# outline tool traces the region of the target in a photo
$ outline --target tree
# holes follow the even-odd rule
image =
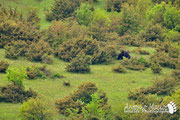
[[[91,23],[93,15],[92,17],[93,13],[94,12],[90,9],[92,8],[91,5],[83,3],[83,5],[82,3],[80,7],[76,12],[76,18],[79,24],[82,25],[86,25],[87,26]]]
[[[66,18],[71,17],[80,5],[80,0],[55,0],[54,5],[52,7],[50,12],[46,15],[46,19],[51,21],[54,20],[58,20]]]
[[[180,11],[176,9],[176,8],[169,5],[166,7],[166,11],[163,15],[163,19],[164,21],[163,22],[165,26],[169,29],[173,29],[180,32]]]

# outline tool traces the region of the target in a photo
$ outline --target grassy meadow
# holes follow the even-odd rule
[[[43,79],[27,80],[23,81],[24,85],[27,89],[31,88],[44,97],[53,102],[54,101],[58,99],[62,98],[73,92],[73,90],[76,90],[79,85],[85,82],[92,82],[96,83],[98,88],[106,93],[108,98],[109,104],[111,104],[113,109],[116,110],[122,104],[130,103],[131,101],[127,99],[128,93],[128,92],[141,87],[150,86],[153,79],[157,77],[162,77],[166,74],[170,73],[171,69],[165,68],[163,69],[163,73],[160,75],[154,75],[150,69],[150,68],[142,72],[129,70],[128,73],[124,74],[120,74],[112,72],[112,67],[118,63],[118,61],[114,61],[112,64],[108,65],[92,65],[91,68],[91,72],[88,74],[80,74],[70,73],[66,72],[65,68],[68,63],[62,61],[56,58],[53,59],[53,64],[49,65],[47,65],[47,69],[51,70],[54,73],[59,73],[65,77],[66,78],[58,79]],[[0,103],[0,119],[11,120],[15,118],[18,119],[18,113],[20,105],[21,104],[4,103]],[[17,60],[11,60],[7,59],[3,56],[5,56],[4,50],[0,49],[0,60],[5,60],[9,62],[10,63],[10,67],[27,67],[33,65],[40,65],[38,66],[45,65],[45,64],[30,62],[22,58],[21,58]],[[7,81],[5,81],[5,74],[0,74],[0,85],[3,85],[7,83]],[[63,86],[63,80],[69,80],[71,84],[71,86],[69,87]],[[63,117],[62,115],[58,115],[56,119],[62,119]],[[127,45],[127,49],[132,50],[136,48],[134,47],[128,47]],[[148,50],[153,52],[153,48],[145,48]],[[134,55],[138,56],[136,54],[132,54],[132,56]]]

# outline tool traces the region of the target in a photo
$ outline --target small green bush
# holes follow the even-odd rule
[[[126,68],[132,70],[145,70],[146,68],[146,63],[144,63],[141,61],[139,61],[141,60],[135,57],[133,59],[133,57],[130,59],[124,59],[121,61],[119,62]]]
[[[22,86],[19,86],[14,84],[10,84],[10,85],[3,86],[3,88],[1,85],[0,90],[0,101],[5,102],[12,102],[17,103],[25,101],[32,97],[36,97],[37,95],[38,94],[31,89],[27,90],[24,90],[26,89]]]
[[[58,73],[54,73],[56,74],[52,74],[51,77],[53,79],[60,78],[58,79],[63,78],[64,78],[64,76]]]
[[[159,73],[157,74],[161,73],[162,69],[159,63],[158,62],[154,62],[152,63],[151,64],[151,69],[153,72],[154,73]]]
[[[0,72],[1,72],[5,73],[9,66],[8,62],[4,61],[0,61]]]
[[[31,98],[31,99],[26,102],[25,102],[21,105],[19,113],[20,117],[24,118],[22,119],[31,120],[51,120],[53,119],[53,115],[52,106],[51,108],[50,104],[45,103],[45,101],[43,101],[39,98]]]
[[[19,86],[23,86],[23,82],[22,82],[26,77],[27,79],[26,71],[24,69],[12,68],[8,68],[7,71],[7,76],[6,76],[8,81],[12,82],[13,84]]]
[[[87,4],[81,4],[80,8],[76,11],[76,18],[79,24],[82,25],[88,26],[92,21],[93,17],[93,11],[90,9],[92,9],[91,5],[90,5],[86,3]]]
[[[118,65],[113,67],[113,71],[119,73],[126,73],[128,71],[123,67],[124,66],[120,64]]]
[[[68,72],[82,73],[86,73],[90,72],[90,64],[89,66],[90,62],[90,57],[88,57],[84,55],[84,56],[80,54],[81,55],[79,55],[71,61],[70,65],[67,66],[66,69]]]

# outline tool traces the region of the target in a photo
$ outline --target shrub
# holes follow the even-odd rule
[[[7,76],[6,76],[8,81],[12,82],[13,84],[19,86],[23,86],[23,85],[22,81],[27,77],[26,72],[24,69],[12,68],[8,68],[6,72],[7,72]]]
[[[106,3],[106,8],[108,12],[115,11],[120,12],[122,7],[122,4],[125,2],[127,2],[127,0],[107,0]]]
[[[166,9],[166,5],[164,2],[160,4],[157,4],[151,9],[147,12],[147,18],[150,20],[155,22],[156,23],[163,23],[163,15]]]
[[[121,15],[120,26],[118,28],[118,33],[121,35],[125,35],[123,34],[128,33],[130,32],[135,33],[139,31],[139,25],[140,25],[137,13],[134,11],[136,11],[133,5],[124,4],[122,8]]]
[[[58,20],[60,21],[53,21],[52,25],[49,28],[45,33],[46,33],[45,36],[45,41],[47,41],[54,50],[56,48],[65,41],[71,40],[80,36],[87,36],[86,28],[78,25],[78,23],[74,21],[70,22],[65,22]]]
[[[8,62],[4,61],[0,61],[0,72],[1,72],[5,73],[9,66]]]
[[[109,33],[109,26],[111,25],[111,21],[108,14],[107,15],[106,11],[98,9],[96,9],[93,13],[93,19],[91,24],[90,25],[88,35],[94,37],[92,38],[97,40],[98,41],[111,41],[109,40],[108,40],[108,36],[111,36],[109,35],[113,36]]]
[[[17,11],[17,9],[12,9],[10,6],[9,10],[6,8],[2,7],[0,10],[1,17],[0,22],[0,31],[1,35],[0,42],[0,47],[4,47],[7,44],[12,41],[29,41],[38,40],[41,36],[39,30],[35,27],[34,26],[31,22],[28,22],[25,18],[24,20],[21,13],[20,15]]]
[[[93,17],[93,13],[91,9],[92,9],[91,5],[87,4],[81,4],[80,8],[76,11],[76,18],[79,24],[82,25],[88,26],[91,22]]]
[[[33,89],[25,90],[26,89],[22,86],[20,86],[13,84],[9,84],[11,85],[5,85],[7,86],[0,87],[0,101],[5,102],[14,102],[16,103],[25,101],[32,97],[36,97],[37,95],[37,93],[33,91],[31,90]]]
[[[80,100],[81,101],[85,103],[89,103],[91,100],[92,99],[91,96],[93,94],[96,92],[97,92],[98,88],[97,89],[96,84],[88,82],[86,83],[81,84],[78,88],[78,90],[74,91],[73,95],[72,96],[73,100],[76,101]]]
[[[91,95],[92,99],[90,102],[90,103],[87,104],[87,106],[82,108],[82,112],[84,112],[82,114],[84,115],[85,119],[92,119],[97,117],[98,118],[103,118],[105,115],[105,111],[102,110],[104,109],[102,109],[100,104],[101,100],[99,98],[97,93]]]
[[[177,70],[173,70],[172,73],[172,75],[175,79],[180,80],[180,70],[178,68]]]
[[[70,17],[74,14],[75,10],[77,10],[77,9],[80,5],[80,1],[78,0],[72,0],[74,1],[69,0],[63,1],[65,0],[55,0],[55,1],[52,7],[50,12],[49,13],[48,12],[46,16],[47,20],[51,21],[54,20],[58,20]],[[67,7],[64,7],[65,6]]]
[[[34,66],[30,66],[32,67],[27,67],[26,69],[28,78],[30,79],[34,79],[38,77],[41,78],[46,78],[47,75],[44,73],[45,72],[41,70],[42,68]],[[43,69],[45,69],[47,71],[44,67]]]
[[[168,41],[176,42],[180,41],[180,33],[174,30],[171,30],[169,31],[165,34],[167,42]]]
[[[72,60],[70,64],[66,67],[66,70],[69,72],[82,73],[86,73],[90,72],[90,64],[89,66],[90,62],[90,57],[88,57],[84,55],[80,54],[81,55],[77,55],[77,57]]]
[[[114,67],[113,66],[113,71],[119,73],[126,73],[128,71],[120,64],[118,65]]]
[[[177,31],[180,31],[180,20],[179,22],[180,16],[180,11],[176,9],[176,8],[169,5],[167,5],[165,13],[163,15],[163,22],[165,26],[169,29],[173,29]]]
[[[70,116],[70,111],[75,110],[76,112],[76,114],[81,114],[82,112],[82,107],[85,106],[92,101],[92,93],[93,95],[96,91],[97,93],[97,88],[95,84],[93,83],[84,83],[78,87],[78,90],[74,91],[73,94],[70,95],[60,100],[56,101],[56,104],[55,102],[57,109],[58,107],[59,112],[68,116],[69,114]],[[104,109],[107,104],[107,100],[106,95],[105,93],[101,94],[99,92],[98,96],[100,100],[100,106]],[[78,116],[80,115],[76,115]]]
[[[32,98],[26,102],[23,103],[20,108],[19,114],[23,119],[32,120],[52,120],[53,118],[53,112],[51,108],[53,108],[47,103],[46,103],[39,98]]]
[[[145,70],[146,69],[145,65],[147,64],[141,62],[140,60],[139,62],[139,59],[135,57],[135,58],[128,59],[124,59],[121,61],[119,62],[126,68],[132,70]]]
[[[111,61],[113,57],[116,57],[116,47],[111,45],[106,45],[108,44],[103,45],[102,43],[97,41],[98,40],[93,39],[83,38],[78,38],[71,41],[67,41],[62,43],[56,50],[56,55],[61,59],[68,62],[75,58],[79,53],[83,53],[91,57],[91,60],[92,64],[103,63],[107,63]]]
[[[26,54],[25,54],[28,59],[29,60],[34,61],[38,61],[42,62],[43,59],[45,55],[50,55],[52,51],[48,43],[43,41],[44,40],[41,40],[37,42],[32,42],[27,51]]]
[[[147,51],[139,47],[134,51],[142,55],[150,55],[149,51]]]
[[[135,100],[140,99],[139,96],[147,95],[150,94],[165,95],[170,94],[173,90],[174,92],[175,87],[177,86],[177,82],[176,79],[172,78],[168,76],[164,77],[166,78],[157,79],[152,82],[152,86],[146,87],[148,88],[143,88],[137,89],[134,91],[129,93],[128,98],[131,99]]]
[[[152,63],[151,64],[151,69],[153,72],[154,73],[159,73],[157,74],[161,73],[162,69],[159,63],[158,62],[154,62]]]
[[[51,77],[53,79],[60,78],[58,79],[63,78],[64,78],[64,76],[58,73],[54,73],[56,74],[52,74]]]
[[[25,56],[26,51],[28,48],[28,42],[22,41],[12,41],[12,42],[6,45],[5,48],[5,55],[7,58],[16,59],[20,56],[23,57],[21,56]]]
[[[80,102],[76,101],[73,100],[71,96],[68,96],[64,98],[56,101],[55,104],[56,104],[56,108],[58,109],[60,113],[65,115],[68,116],[69,115],[68,110],[69,109],[73,109],[71,108],[76,109],[78,110],[78,114],[81,110],[81,108],[82,104]]]
[[[169,57],[169,55],[167,53],[163,52],[156,52],[155,54],[151,56],[151,61],[155,61],[160,63],[159,64],[163,67],[167,67],[171,68],[176,69],[176,68],[178,64],[178,59],[180,58],[173,58]]]
[[[156,41],[161,40],[159,41],[164,41],[164,32],[163,27],[159,24],[149,23],[145,29],[146,30],[142,31],[138,34],[140,38],[141,39],[145,41],[146,42],[152,41]]]
[[[68,96],[63,99],[56,101],[56,105],[60,112],[61,113],[67,115],[71,114],[67,111],[72,110],[73,110],[73,109],[77,111],[77,115],[78,114],[82,113],[82,107],[85,106],[92,101],[92,97],[91,95],[95,93],[96,91],[97,93],[97,88],[95,84],[93,83],[85,83],[81,85],[78,88],[78,90],[74,91],[73,94],[72,94]],[[102,94],[98,94],[99,97],[101,101],[100,103],[102,108],[103,107],[106,105],[107,101],[106,94],[104,93]]]

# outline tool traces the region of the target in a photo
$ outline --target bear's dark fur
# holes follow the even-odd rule
[[[123,58],[123,56],[129,59],[132,57],[130,56],[129,52],[123,50],[118,56],[118,60],[122,60]]]

